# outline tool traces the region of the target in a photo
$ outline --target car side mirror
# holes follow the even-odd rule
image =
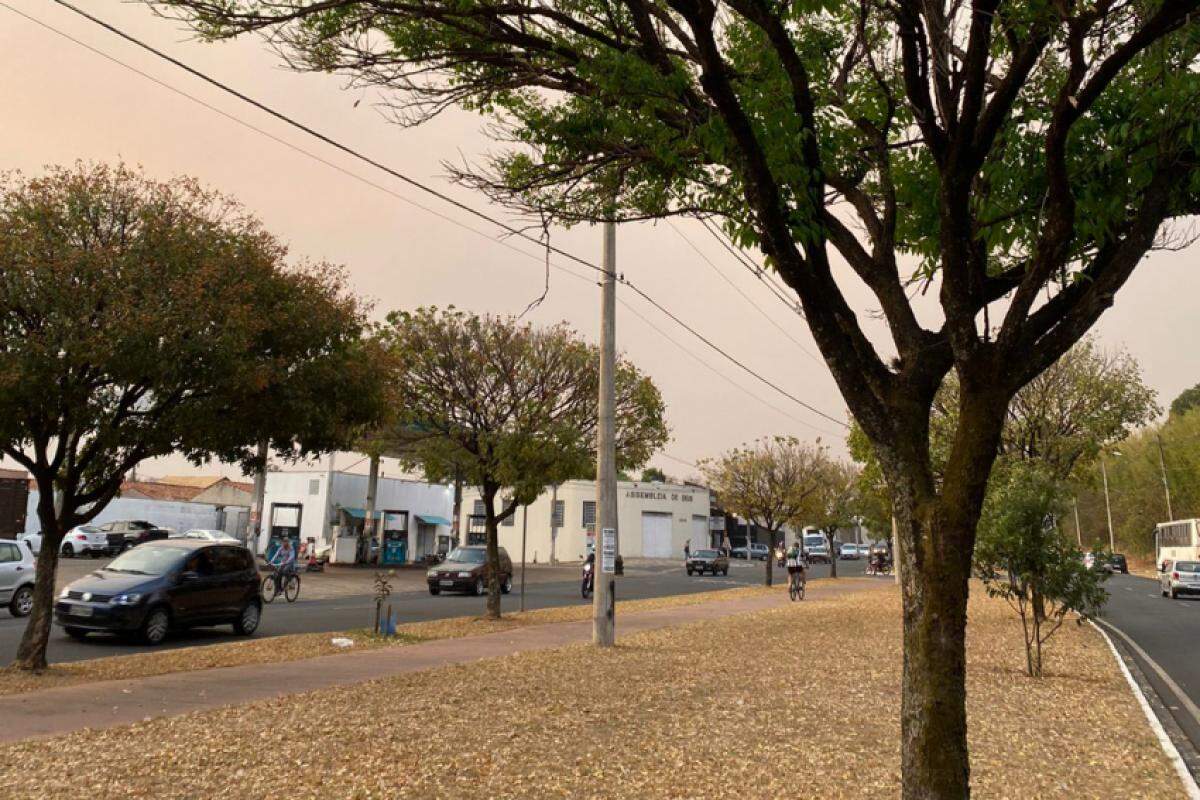
[[[179,574],[179,583],[185,583],[198,580],[199,576],[197,572],[189,570],[188,571],[184,571]]]

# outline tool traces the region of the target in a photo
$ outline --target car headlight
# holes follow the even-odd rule
[[[437,570],[430,570],[428,571],[427,572],[427,578],[435,578],[439,575]]]
[[[143,594],[134,592],[135,593],[126,593],[115,596],[111,602],[115,605],[136,605],[142,598]]]
[[[463,571],[458,573],[458,577],[463,578],[467,578],[471,577],[471,573],[466,571]]]
[[[59,595],[60,598],[67,598],[70,592],[69,587],[64,587],[61,591]]]

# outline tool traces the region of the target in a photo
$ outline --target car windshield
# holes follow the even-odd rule
[[[805,536],[804,540],[806,547],[823,546],[825,545],[825,540],[823,536],[815,535],[817,536]]]
[[[449,561],[463,563],[484,563],[486,554],[483,549],[469,548],[457,548],[450,553],[447,559]]]
[[[157,547],[147,544],[143,544],[117,557],[104,569],[108,571],[148,575],[163,575],[177,568],[189,551],[173,547]]]
[[[706,549],[695,551],[694,556],[702,558],[715,558],[718,554],[716,550],[710,550]]]
[[[1200,573],[1200,562],[1194,561],[1181,561],[1175,563],[1174,570],[1179,572]]]

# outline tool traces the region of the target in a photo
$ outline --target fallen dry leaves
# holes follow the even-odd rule
[[[490,633],[524,626],[591,619],[591,603],[506,614],[499,621],[479,617],[459,617],[400,625],[394,638],[375,637],[363,630],[334,633],[298,634],[93,659],[53,665],[39,674],[0,667],[0,696],[89,682],[146,677],[156,675],[250,664],[275,663],[328,655],[346,651],[332,643],[332,638],[347,637],[354,640],[353,649],[401,646],[424,640],[453,638]],[[743,587],[716,591],[618,602],[619,609],[627,613],[750,596],[771,590],[760,587]]]
[[[247,798],[671,798],[893,797],[898,794],[899,604],[894,588],[792,604],[785,608],[628,636],[610,652],[581,645],[519,655],[120,728],[0,747],[0,797],[207,798],[221,793]],[[1048,677],[1036,682],[1021,675],[1020,629],[1004,605],[976,592],[970,611],[969,708],[975,796],[989,798],[1168,798],[1184,796],[1101,638],[1087,627],[1063,629],[1047,654]]]

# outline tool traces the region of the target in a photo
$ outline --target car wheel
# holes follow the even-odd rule
[[[429,592],[431,595],[436,596],[440,594],[440,587],[431,584],[428,587]]]
[[[483,578],[478,578],[475,583],[474,588],[474,594],[477,596],[481,596],[485,594],[485,584]]]
[[[693,574],[693,569],[689,567],[690,568],[686,568],[686,572],[688,576],[692,576]]]
[[[1169,598],[1173,600],[1177,598],[1177,593],[1174,587],[1169,589]]]
[[[261,608],[259,603],[251,601],[247,603],[233,624],[234,632],[239,635],[246,636],[252,635],[257,629],[261,620]]]
[[[26,585],[18,588],[11,599],[9,606],[10,613],[15,617],[24,617],[30,615],[33,605],[33,592],[32,587]]]
[[[75,552],[73,546],[69,543],[64,543],[62,546],[61,553],[63,557],[68,558],[74,558]]]
[[[506,575],[501,585],[501,592],[506,595],[511,593],[512,587],[512,580],[511,575]]]
[[[166,638],[170,624],[170,616],[166,609],[160,606],[150,609],[141,627],[141,638],[146,644],[155,645],[159,644]]]

